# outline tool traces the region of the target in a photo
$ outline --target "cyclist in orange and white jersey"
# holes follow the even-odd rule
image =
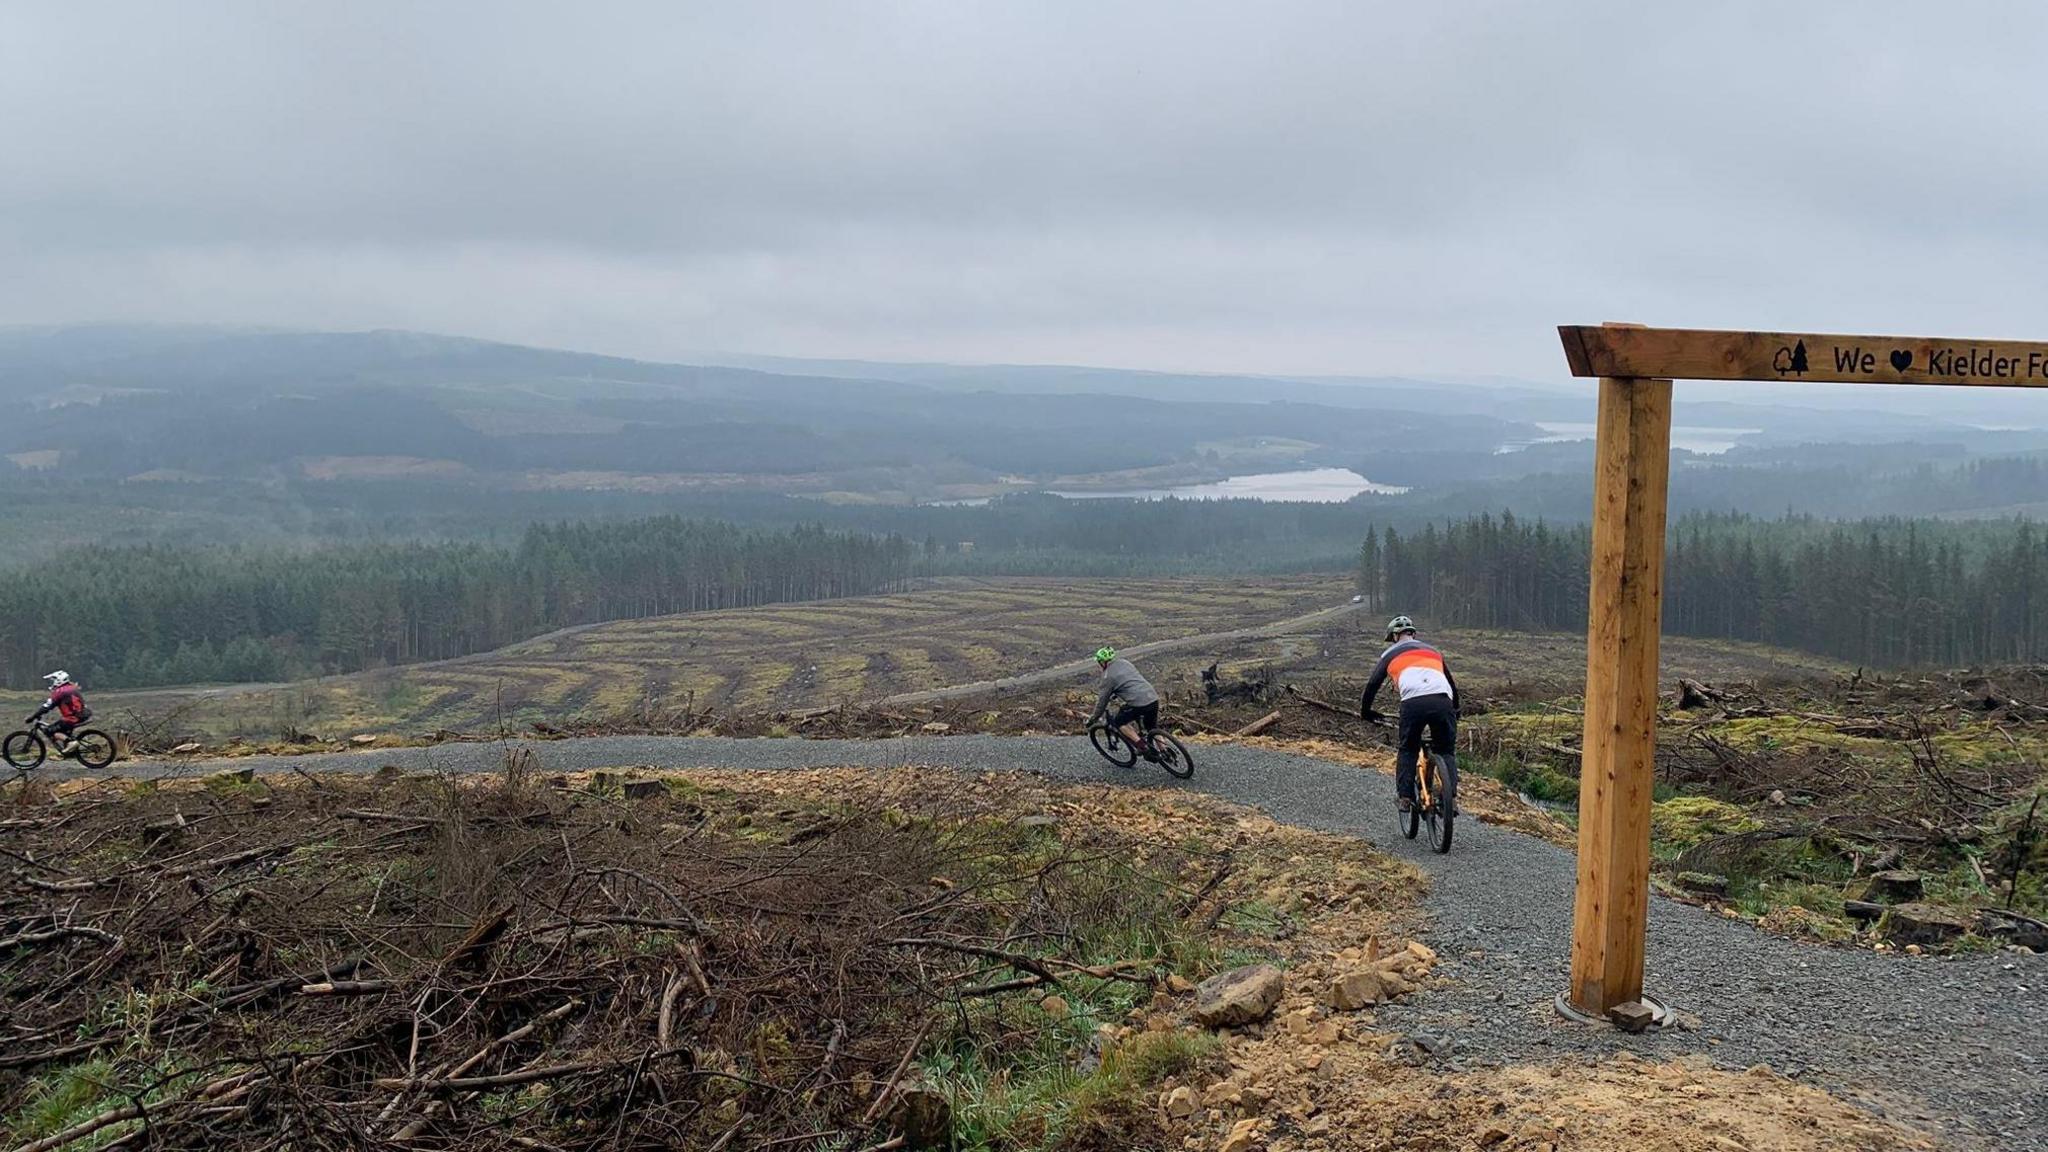
[[[1372,706],[1386,680],[1393,679],[1400,699],[1396,782],[1398,807],[1405,813],[1413,806],[1416,792],[1416,773],[1423,733],[1428,731],[1433,749],[1445,758],[1446,809],[1453,812],[1457,785],[1455,741],[1459,709],[1455,681],[1441,652],[1419,640],[1413,621],[1403,614],[1389,621],[1386,640],[1390,643],[1368,679],[1361,703],[1361,716],[1371,722],[1385,719]]]

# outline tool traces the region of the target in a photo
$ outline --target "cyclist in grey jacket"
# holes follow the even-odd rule
[[[1105,715],[1112,698],[1122,701],[1110,723],[1119,730],[1132,748],[1137,749],[1149,760],[1156,757],[1151,747],[1150,736],[1158,721],[1160,698],[1153,686],[1138,672],[1129,660],[1118,656],[1113,648],[1105,646],[1096,651],[1095,659],[1102,673],[1096,706],[1088,721],[1090,726]],[[1133,723],[1142,725],[1143,734],[1133,727]]]

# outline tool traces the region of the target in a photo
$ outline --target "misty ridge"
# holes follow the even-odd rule
[[[1148,490],[1306,468],[1341,468],[1408,493],[1363,498],[1387,512],[1446,515],[1504,507],[1553,519],[1583,517],[1590,393],[1559,384],[1169,374],[1077,367],[927,365],[706,356],[717,363],[669,364],[402,332],[319,333],[102,326],[0,330],[0,399],[16,414],[0,431],[0,478],[20,496],[9,515],[28,516],[39,495],[85,487],[71,502],[107,508],[155,506],[163,488],[246,508],[227,536],[319,535],[318,524],[282,525],[265,509],[281,501],[353,515],[389,515],[390,488],[470,499],[521,492],[538,498],[533,516],[486,517],[499,530],[548,514],[547,501],[634,513],[673,511],[675,502],[799,502],[829,521],[851,509],[976,500],[1046,489]],[[2002,409],[1929,415],[1878,408],[1801,407],[1711,399],[1679,403],[1678,424],[1716,432],[1725,451],[1680,454],[1676,508],[1765,514],[1994,514],[2048,499],[2030,455],[2048,449],[2048,427],[2032,427],[2023,396]],[[46,554],[55,544],[133,540],[57,524],[14,554]],[[433,499],[392,527],[433,534]]]

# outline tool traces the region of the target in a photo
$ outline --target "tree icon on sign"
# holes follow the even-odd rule
[[[1789,349],[1781,347],[1773,357],[1773,367],[1780,375],[1793,374],[1803,374],[1808,371],[1808,359],[1803,340],[1799,340]]]

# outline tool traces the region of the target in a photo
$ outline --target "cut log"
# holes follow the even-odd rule
[[[1276,710],[1235,731],[1233,736],[1246,737],[1254,736],[1264,733],[1277,725],[1282,717],[1282,713]]]
[[[465,937],[441,962],[444,967],[461,968],[473,966],[505,932],[510,924],[513,905],[508,904],[479,918]]]
[[[1285,691],[1293,698],[1311,707],[1350,719],[1358,719],[1358,712],[1343,708],[1303,693],[1290,684],[1285,686]]]
[[[1692,679],[1680,678],[1678,682],[1679,694],[1679,709],[1688,711],[1702,709],[1727,700],[1728,694]]]
[[[1676,885],[1686,892],[1699,896],[1722,898],[1728,894],[1729,879],[1723,875],[1711,873],[1686,871],[1678,873],[1674,878]]]
[[[299,990],[301,995],[310,997],[325,996],[350,996],[382,994],[393,989],[396,985],[390,981],[342,981],[338,980],[303,985]]]
[[[2019,913],[2003,909],[1980,909],[1977,913],[1979,933],[1984,936],[2027,948],[2037,953],[2048,952],[2048,923]]]

